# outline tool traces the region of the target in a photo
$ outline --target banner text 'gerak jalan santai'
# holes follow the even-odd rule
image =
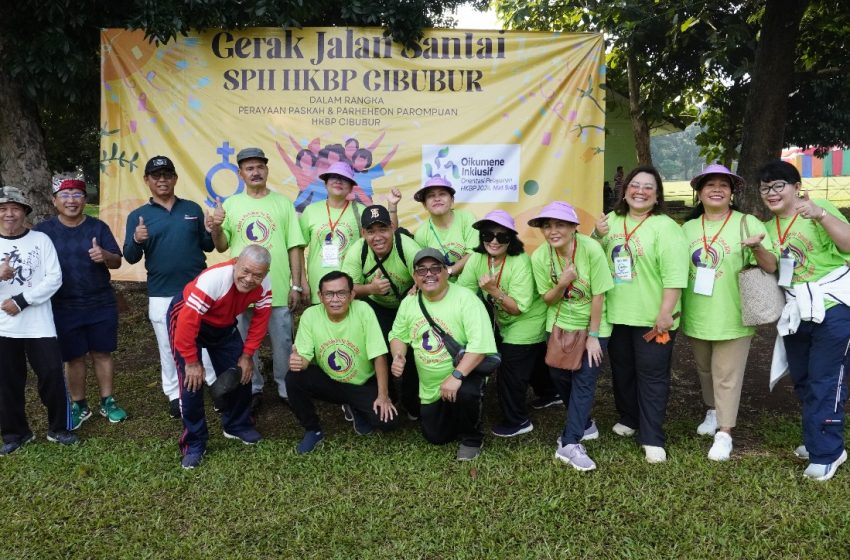
[[[396,92],[413,91],[482,92],[483,71],[463,69],[375,69],[365,71],[361,77],[355,69],[281,68],[227,69],[223,74],[225,90],[282,91],[349,91],[350,86],[359,79],[364,89],[371,92]],[[211,44],[212,54],[221,59],[307,60],[314,68],[330,60],[388,59],[393,57],[393,44],[391,39],[382,35],[368,36],[356,36],[352,30],[347,30],[343,37],[335,36],[327,37],[325,31],[316,31],[316,48],[309,58],[304,53],[303,36],[295,35],[292,30],[285,30],[282,36],[235,37],[230,32],[221,32],[214,35]],[[451,60],[482,60],[507,58],[504,37],[477,36],[471,32],[465,32],[458,36],[424,37],[415,46],[399,48],[399,56],[406,59]]]

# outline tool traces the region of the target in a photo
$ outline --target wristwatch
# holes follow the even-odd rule
[[[455,369],[451,374],[454,378],[462,381],[464,377],[462,372],[458,371],[460,370]]]
[[[294,285],[292,287],[291,285],[291,290],[299,293],[303,293],[304,289],[300,286]]]
[[[447,267],[447,272],[449,277],[451,277],[453,274],[453,270],[451,266]]]

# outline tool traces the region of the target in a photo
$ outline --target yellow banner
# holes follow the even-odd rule
[[[101,215],[122,243],[127,213],[148,201],[149,193],[142,179],[145,161],[157,154],[173,159],[179,176],[176,193],[211,209],[217,196],[223,200],[245,189],[236,171],[235,152],[247,146],[261,147],[269,158],[269,187],[291,198],[298,208],[327,196],[317,176],[330,161],[347,156],[354,164],[362,195],[381,204],[390,189],[397,186],[405,196],[400,208],[401,224],[414,231],[428,214],[411,196],[430,175],[446,176],[457,190],[456,203],[480,217],[496,207],[510,211],[530,249],[543,239],[524,224],[549,200],[566,200],[578,207],[582,231],[589,232],[600,209],[605,134],[604,49],[602,35],[452,30],[429,30],[413,49],[394,44],[375,28],[262,29],[195,33],[162,46],[150,45],[139,31],[108,29],[101,33],[102,64]],[[143,265],[125,265],[114,273],[116,279],[145,280]]]

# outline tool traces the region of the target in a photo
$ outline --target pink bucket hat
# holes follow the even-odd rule
[[[512,216],[503,210],[494,210],[485,215],[481,220],[479,220],[472,224],[473,228],[480,230],[487,225],[488,222],[494,223],[517,233],[517,232],[514,220]]]
[[[732,173],[727,167],[719,164],[711,164],[704,168],[702,172],[694,177],[690,182],[691,187],[696,190],[703,178],[713,174],[719,174],[728,176],[733,189],[739,189],[743,187],[745,182],[742,177]]]
[[[413,197],[416,202],[423,202],[425,194],[428,188],[440,187],[449,191],[453,197],[455,193],[455,190],[447,179],[438,175],[436,175],[431,177],[415,192]]]
[[[542,208],[538,216],[528,221],[528,225],[532,227],[541,227],[543,219],[556,219],[572,223],[578,225],[580,222],[578,216],[574,207],[567,202],[559,201],[555,201],[548,204]]]
[[[320,180],[326,181],[332,175],[340,176],[350,181],[355,187],[357,184],[353,173],[349,164],[344,162],[335,162],[328,167],[327,171],[319,175]]]

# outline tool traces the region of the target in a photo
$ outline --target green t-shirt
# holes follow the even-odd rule
[[[413,260],[420,247],[415,241],[406,235],[400,235],[406,265],[402,261],[395,243],[395,235],[393,242],[393,247],[389,255],[382,263],[389,279],[399,292],[402,299],[414,284],[413,275]],[[347,253],[341,269],[353,278],[355,284],[369,284],[380,269],[375,267],[376,263],[375,255],[371,248],[367,249],[367,254],[365,265],[361,266],[362,249],[366,239],[358,239]],[[387,295],[372,295],[368,297],[380,306],[393,309],[398,308],[401,301],[391,289]],[[367,277],[363,273],[373,271]]]
[[[496,317],[503,341],[510,344],[533,344],[545,340],[546,305],[538,295],[535,287],[529,258],[525,253],[515,256],[507,256],[503,266],[490,270],[489,255],[472,252],[462,272],[457,281],[457,285],[465,287],[483,297],[487,295],[479,287],[479,278],[487,273],[498,278],[501,269],[501,276],[498,283],[501,290],[515,300],[520,311],[520,315],[511,315],[499,307]]]
[[[437,401],[440,397],[439,386],[453,371],[452,357],[445,348],[441,339],[432,331],[419,306],[418,297],[409,297],[402,300],[388,340],[397,339],[412,346],[419,379],[419,396],[423,405]],[[496,352],[495,341],[485,306],[472,291],[450,283],[445,296],[439,302],[430,302],[423,297],[424,305],[435,322],[471,353],[489,354]]]
[[[606,316],[610,323],[641,327],[650,327],[654,325],[661,307],[664,289],[686,289],[688,276],[687,243],[680,227],[674,220],[664,215],[651,215],[644,222],[610,212],[608,216],[609,233],[600,240],[614,280],[614,287],[606,296]],[[615,276],[615,258],[631,256],[631,266],[632,280],[622,281]],[[681,308],[680,300],[673,310],[674,315]],[[627,231],[629,235],[628,248],[624,247]],[[672,329],[678,328],[679,319],[676,318]]]
[[[307,308],[301,316],[295,341],[295,346],[299,354],[304,358],[315,363],[332,379],[339,382],[361,385],[376,374],[372,360],[389,352],[374,312],[366,302],[355,300],[351,303],[347,316],[340,322],[331,321],[323,305],[315,305]],[[300,372],[290,372],[289,375],[298,375]]]
[[[288,253],[289,249],[305,245],[293,203],[281,194],[271,191],[264,197],[257,199],[242,193],[227,198],[223,205],[226,215],[222,228],[230,247],[230,256],[237,257],[243,248],[250,244],[258,244],[268,249],[272,257],[269,274],[272,286],[272,305],[276,307],[287,307],[291,283],[291,273]]]
[[[565,330],[579,330],[589,328],[593,296],[605,293],[599,331],[601,337],[609,337],[613,328],[606,318],[605,308],[608,296],[614,285],[606,259],[600,245],[586,235],[576,233],[575,262],[577,277],[570,289],[569,296],[547,307],[546,331],[551,332],[557,316],[557,325]],[[531,257],[532,268],[538,293],[542,296],[554,287],[566,264],[547,243],[536,248]]]
[[[755,327],[744,326],[742,322],[740,295],[738,285],[738,274],[746,264],[756,264],[756,260],[751,251],[741,245],[741,221],[745,214],[734,211],[724,227],[723,220],[703,222],[702,217],[688,221],[682,227],[688,245],[689,265],[688,287],[682,292],[682,330],[687,336],[704,340],[729,340],[754,335]],[[716,272],[711,296],[694,293],[695,278],[698,267],[713,268]],[[746,222],[750,236],[766,233],[764,226],[756,217],[750,216]],[[767,235],[761,245],[769,251],[774,251],[772,241]],[[711,243],[707,253],[704,246]],[[747,262],[743,262],[746,254]]]
[[[350,202],[346,208],[329,208],[326,199],[309,205],[305,208],[300,218],[300,225],[303,236],[307,243],[306,256],[306,267],[312,302],[319,303],[318,285],[321,278],[329,272],[341,269],[344,257],[354,242],[360,238],[359,218],[358,211],[362,211],[361,206]],[[323,246],[331,240],[330,227],[331,223],[335,224],[333,237],[334,243],[338,248],[338,266],[323,263]],[[330,211],[330,220],[328,216],[328,208]]]
[[[454,218],[451,225],[448,229],[439,228],[433,224],[430,218],[419,226],[415,233],[414,238],[421,247],[432,247],[447,255],[452,263],[456,262],[466,254],[471,252],[479,243],[478,231],[471,226],[478,220],[471,212],[459,209],[452,210]]]
[[[839,250],[832,239],[819,222],[798,216],[795,221],[793,217],[778,219],[779,226],[775,217],[765,221],[765,228],[776,246],[780,256],[794,258],[795,264],[792,279],[792,285],[817,281],[836,269],[850,262],[850,254]],[[847,224],[847,220],[833,204],[824,199],[813,199],[814,203]],[[824,301],[825,309],[829,309],[839,303],[831,301]],[[779,239],[780,233],[780,229],[786,243],[780,244]]]

